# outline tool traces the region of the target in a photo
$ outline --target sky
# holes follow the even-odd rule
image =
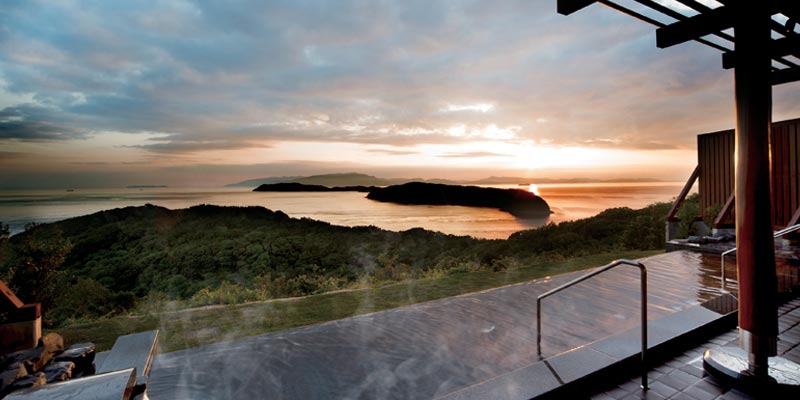
[[[491,1],[323,1],[307,0],[285,1],[68,1],[4,0],[0,6],[0,188],[115,187],[138,184],[163,184],[177,186],[216,186],[259,177],[359,172],[386,177],[477,179],[495,175],[540,178],[650,178],[685,181],[696,163],[696,135],[734,127],[733,72],[721,69],[720,52],[693,42],[662,50],[656,49],[654,27],[597,4],[568,17],[556,14],[556,0]],[[796,83],[774,87],[773,119],[778,120],[800,117],[800,87]]]

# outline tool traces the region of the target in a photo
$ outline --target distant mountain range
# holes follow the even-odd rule
[[[622,183],[635,182],[658,182],[660,180],[645,178],[600,180],[600,179],[581,178],[559,179],[512,177],[491,177],[478,180],[458,180],[411,178],[383,178],[353,172],[344,173],[317,175],[303,177],[298,176],[271,177],[246,180],[241,182],[224,185],[228,187],[257,187],[263,184],[290,183],[300,183],[306,185],[318,185],[331,187],[336,186],[383,186],[398,185],[413,182],[435,183],[455,185],[471,184],[484,185],[513,184],[526,185],[532,183],[587,183],[618,182]]]
[[[261,192],[364,192],[368,193],[372,191],[380,188],[376,186],[335,186],[313,185],[305,184],[294,182],[281,182],[283,183],[265,184],[260,185],[252,191]]]
[[[341,173],[306,176],[272,177],[248,180],[236,183],[226,185],[226,187],[257,187],[264,184],[291,183],[298,183],[306,185],[318,185],[331,187],[336,186],[385,186],[401,184],[411,182],[445,183],[456,184],[465,183],[465,182],[440,179],[406,178],[381,178],[364,174],[352,172],[353,173]]]
[[[288,182],[292,181],[295,179],[303,178],[300,176],[285,176],[281,177],[273,177],[253,179],[243,181],[236,183],[228,184],[224,187],[256,187],[263,184],[270,184]]]

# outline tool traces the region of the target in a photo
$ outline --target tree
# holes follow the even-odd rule
[[[55,304],[58,287],[63,273],[60,270],[61,265],[71,248],[71,243],[58,232],[42,238],[38,229],[32,227],[23,234],[21,243],[13,248],[14,256],[7,271],[10,276],[10,285],[21,299],[27,303],[40,302],[44,311],[52,309]]]
[[[9,226],[0,222],[0,279],[6,281],[10,278],[6,274],[7,270],[5,267],[5,263],[9,253],[8,249],[8,245],[10,234]]]

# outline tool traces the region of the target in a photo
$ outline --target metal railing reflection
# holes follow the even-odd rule
[[[721,254],[721,291],[724,293],[729,293],[726,289],[726,284],[725,261],[725,256],[732,253],[738,249],[735,247],[722,253]],[[775,232],[773,236],[775,238],[781,237],[787,234],[800,230],[800,224],[796,224]]]
[[[542,336],[541,319],[541,301],[546,298],[595,276],[621,265],[637,266],[640,270],[641,292],[641,366],[642,382],[641,386],[643,390],[648,390],[646,361],[647,339],[647,280],[646,267],[641,262],[622,259],[612,262],[596,270],[548,291],[537,297],[537,353],[541,359],[541,340]]]

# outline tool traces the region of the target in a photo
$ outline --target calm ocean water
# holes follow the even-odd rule
[[[679,193],[682,182],[659,182],[651,183],[539,184],[539,192],[554,212],[549,219],[518,219],[507,213],[492,209],[454,206],[412,206],[383,203],[366,199],[366,194],[353,192],[311,193],[285,193],[253,192],[246,188],[165,188],[143,189],[104,189],[65,191],[0,191],[0,222],[9,225],[13,234],[22,231],[28,222],[51,222],[104,210],[129,206],[139,206],[148,203],[175,209],[201,204],[211,204],[229,206],[261,206],[274,210],[280,210],[293,217],[306,217],[344,226],[374,225],[384,229],[399,231],[417,227],[459,235],[469,235],[481,238],[505,238],[517,231],[537,227],[549,222],[558,222],[588,217],[610,207],[623,207],[640,208],[657,201],[668,201]],[[503,188],[522,188],[515,185],[496,185]]]

